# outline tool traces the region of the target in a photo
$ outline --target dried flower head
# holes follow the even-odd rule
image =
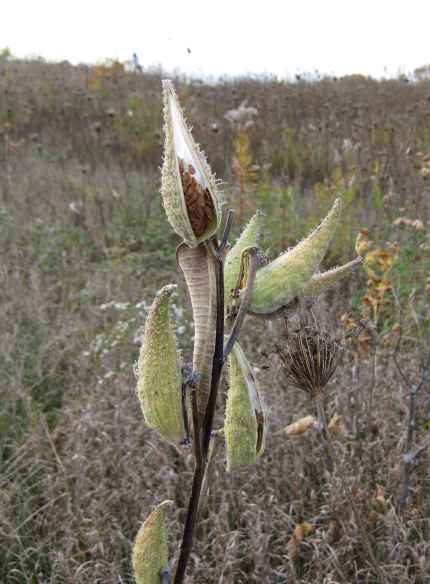
[[[305,391],[313,399],[320,395],[335,371],[339,362],[342,350],[341,345],[330,337],[328,333],[321,331],[317,325],[301,325],[298,330],[291,333],[287,330],[287,341],[284,347],[277,347],[287,379],[294,386]]]

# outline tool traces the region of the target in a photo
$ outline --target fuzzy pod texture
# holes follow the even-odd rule
[[[194,247],[214,236],[220,225],[222,212],[221,207],[221,197],[214,177],[203,153],[195,142],[185,120],[171,80],[163,80],[163,90],[165,142],[161,189],[164,207],[169,221],[175,231],[189,247]]]
[[[266,429],[266,417],[260,397],[258,386],[250,365],[237,341],[228,360],[228,382],[229,386],[224,427],[227,461],[227,471],[231,472],[245,466],[255,463],[258,457],[263,452],[264,448]]]
[[[132,557],[132,562],[136,584],[160,584],[160,572],[168,567],[168,558],[167,539],[165,527],[165,511],[172,505],[172,501],[167,500],[158,505],[141,526],[137,534],[133,548]]]
[[[181,386],[182,381],[180,372],[179,355],[176,343],[176,338],[171,324],[170,309],[171,294],[176,289],[176,285],[167,285],[158,292],[154,300],[145,324],[144,338],[138,364],[138,377],[137,392],[145,420],[148,426],[155,430],[163,437],[170,442],[177,445],[183,440],[184,436],[182,413]]]
[[[307,284],[317,269],[327,250],[335,231],[341,211],[341,199],[336,199],[332,208],[320,225],[305,239],[300,242],[292,249],[282,254],[270,263],[258,270],[253,288],[249,312],[256,314],[269,315],[286,306],[297,297],[301,296]]]
[[[216,336],[216,273],[215,260],[204,244],[193,249],[185,244],[181,244],[177,249],[177,262],[184,275],[189,293],[193,312],[194,328],[193,371],[200,376],[196,387],[197,406],[200,416],[204,417],[210,391],[213,360]]]
[[[240,269],[242,254],[245,249],[249,247],[258,247],[264,225],[265,215],[260,211],[258,211],[251,219],[234,245],[229,251],[225,260],[224,273],[225,307],[227,312],[232,302],[232,291],[236,285]]]
[[[334,286],[344,278],[350,275],[352,271],[358,267],[362,262],[362,257],[358,255],[358,257],[342,266],[334,268],[324,272],[315,274],[312,277],[305,286],[303,290],[302,296],[306,298],[310,297],[314,297]]]

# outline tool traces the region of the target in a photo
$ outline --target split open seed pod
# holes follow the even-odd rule
[[[260,315],[270,315],[286,306],[296,298],[300,297],[318,267],[326,252],[331,241],[337,225],[341,209],[341,200],[337,199],[329,213],[319,226],[305,239],[270,263],[258,270],[253,288],[249,310],[250,313]]]
[[[242,258],[242,254],[245,249],[249,247],[258,247],[264,225],[265,216],[261,211],[257,211],[245,228],[241,235],[233,247],[229,251],[225,259],[224,274],[225,306],[228,313],[233,301],[232,292],[236,284],[240,269]]]
[[[227,470],[231,472],[244,466],[255,463],[258,457],[264,450],[266,427],[266,417],[260,397],[258,386],[250,365],[237,341],[228,360],[228,380],[229,386],[224,427],[227,461]]]
[[[164,79],[163,84],[164,116],[165,122],[165,147],[162,171],[162,191],[163,202],[169,221],[173,228],[189,247],[194,247],[214,236],[218,229],[221,221],[221,200],[214,177],[203,153],[195,142],[183,116],[172,82]]]
[[[176,338],[171,324],[170,309],[171,294],[176,289],[176,285],[169,285],[162,288],[155,297],[146,322],[143,343],[138,364],[138,380],[137,391],[146,423],[150,427],[155,430],[168,441],[176,445],[180,444],[184,437],[182,413],[181,386],[182,382],[180,370],[179,355],[176,343]]]
[[[137,584],[160,584],[160,573],[168,567],[168,558],[167,539],[165,525],[165,515],[166,511],[173,503],[167,500],[158,505],[145,521],[139,530],[133,547],[132,560],[134,575]]]

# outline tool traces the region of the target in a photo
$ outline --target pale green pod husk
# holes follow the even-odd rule
[[[264,449],[266,429],[266,417],[260,397],[258,386],[250,365],[237,341],[228,359],[228,382],[229,386],[224,427],[226,445],[227,471],[231,472],[245,466],[255,463],[259,455],[261,455]]]
[[[286,306],[297,297],[301,297],[305,287],[317,269],[327,250],[335,231],[339,218],[341,207],[341,199],[336,199],[332,208],[320,225],[305,239],[300,242],[292,249],[282,254],[272,262],[258,270],[253,288],[249,312],[256,314],[269,315]]]
[[[362,257],[358,255],[358,257],[342,266],[331,269],[322,273],[314,274],[308,282],[303,290],[302,295],[303,298],[315,297],[334,286],[343,279],[351,274],[351,272],[359,266],[362,262]]]
[[[138,365],[138,378],[137,391],[145,420],[148,426],[155,430],[168,441],[175,444],[180,444],[184,437],[182,413],[180,360],[170,316],[170,301],[172,292],[176,289],[176,285],[169,285],[162,288],[155,297],[146,321],[142,348],[140,353]]]
[[[193,371],[199,376],[196,385],[196,391],[197,405],[200,416],[204,416],[210,391],[212,369],[216,335],[216,274],[215,261],[213,256],[204,245],[194,248],[188,247],[185,243],[177,247],[177,262],[184,275],[190,296],[193,314],[194,328]]]
[[[168,507],[172,506],[172,501],[164,501],[149,515],[138,531],[133,548],[132,555],[132,562],[136,584],[160,584],[160,572],[168,567],[168,556],[167,539],[165,527],[165,513]]]
[[[241,235],[234,245],[229,251],[225,259],[224,272],[225,307],[227,312],[232,301],[231,293],[236,284],[240,269],[242,254],[245,249],[249,247],[258,247],[264,224],[265,216],[261,211],[257,211],[245,228]]]
[[[165,142],[164,157],[162,169],[162,180],[161,191],[163,199],[163,204],[169,221],[174,230],[185,242],[190,247],[195,247],[200,243],[209,239],[216,234],[220,224],[222,214],[221,199],[216,180],[207,162],[204,154],[194,140],[185,120],[171,80],[163,80],[163,93],[165,129]],[[195,171],[194,177],[201,188],[208,191],[213,207],[213,215],[203,234],[198,235],[194,233],[186,203],[179,168],[178,158],[182,159],[188,165],[192,165]]]

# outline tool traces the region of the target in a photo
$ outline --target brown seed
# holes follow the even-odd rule
[[[192,165],[188,165],[181,159],[179,159],[179,168],[184,195],[185,201],[187,208],[190,222],[196,237],[202,236],[210,223],[214,215],[214,208],[211,196],[207,188],[205,189],[199,184],[193,175],[196,173],[195,169]]]

